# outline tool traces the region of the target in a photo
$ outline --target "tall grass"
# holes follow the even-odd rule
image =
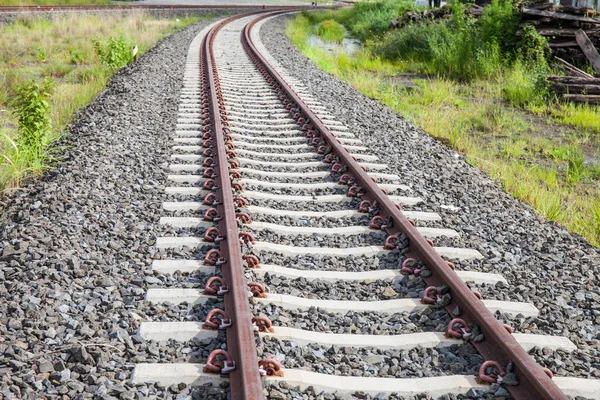
[[[414,1],[406,0],[389,0],[371,3],[363,2],[357,3],[354,7],[340,10],[336,15],[336,19],[350,29],[353,35],[362,40],[365,40],[382,35],[389,29],[391,19],[395,18],[410,10],[416,9]]]
[[[131,60],[131,46],[138,45],[140,55],[160,39],[177,29],[195,22],[199,18],[155,19],[142,12],[135,12],[108,19],[90,15],[71,14],[55,21],[37,18],[23,18],[11,24],[4,25],[0,33],[0,191],[19,186],[24,179],[42,173],[58,155],[51,145],[59,138],[77,110],[88,104],[105,86],[111,75],[119,68]],[[44,130],[41,141],[42,147],[34,149],[31,143],[22,139],[26,136],[18,116],[10,112],[10,99],[18,98],[19,93],[40,93],[33,85],[46,79],[53,80],[53,92],[47,97],[48,107],[43,113],[49,117],[51,128]],[[98,42],[95,50],[94,41]]]
[[[334,20],[329,19],[321,22],[317,25],[316,31],[320,38],[325,41],[341,43],[343,41],[345,33],[345,28],[340,24]]]

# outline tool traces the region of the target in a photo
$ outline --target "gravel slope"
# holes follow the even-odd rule
[[[152,305],[143,301],[147,286],[163,282],[167,284],[175,279],[152,275],[147,269],[154,258],[165,257],[154,249],[166,181],[166,168],[169,157],[169,135],[174,129],[186,55],[192,38],[211,21],[202,21],[163,40],[136,62],[113,77],[108,88],[89,106],[82,110],[68,137],[61,143],[66,147],[65,160],[56,171],[7,199],[0,234],[0,397],[24,399],[42,395],[53,396],[135,399],[155,395],[168,399],[192,393],[185,385],[166,390],[144,385],[133,387],[127,381],[135,362],[193,361],[205,359],[208,352],[222,344],[222,337],[200,347],[172,342],[163,345],[145,341],[135,334],[141,320],[188,319],[191,309],[186,306]],[[222,398],[223,388],[195,390],[196,397]]]
[[[600,314],[597,303],[600,291],[596,284],[600,277],[600,252],[578,235],[569,233],[565,228],[546,221],[530,207],[516,200],[497,186],[481,171],[465,163],[459,155],[409,123],[401,116],[377,102],[362,95],[338,79],[319,69],[293,46],[285,36],[285,24],[289,17],[283,16],[268,21],[261,30],[261,38],[270,53],[320,101],[378,156],[391,167],[388,173],[396,173],[403,177],[404,183],[412,187],[415,195],[425,198],[425,205],[411,210],[437,211],[442,217],[441,225],[459,231],[462,238],[452,241],[452,245],[477,249],[485,256],[485,260],[457,263],[457,268],[500,273],[509,281],[510,287],[488,287],[482,293],[483,297],[533,302],[541,312],[538,318],[505,318],[517,331],[525,333],[542,333],[567,336],[580,348],[576,353],[566,357],[559,352],[532,350],[538,362],[551,368],[557,375],[596,378],[600,377]],[[455,212],[441,206],[459,207]]]

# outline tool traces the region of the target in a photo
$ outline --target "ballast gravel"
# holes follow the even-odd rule
[[[469,343],[462,343],[438,349],[417,348],[409,350],[382,350],[368,347],[362,348],[357,348],[342,346],[324,346],[314,343],[301,346],[292,341],[282,341],[264,336],[257,344],[258,357],[279,360],[284,368],[307,370],[319,373],[341,376],[352,376],[394,378],[417,378],[458,374],[469,375],[474,375],[484,360]]]
[[[266,272],[260,281],[265,284],[267,291],[279,294],[286,294],[298,297],[312,299],[335,300],[368,301],[386,300],[404,298],[419,298],[422,294],[425,287],[422,280],[414,280],[404,279],[397,282],[391,282],[379,280],[367,283],[363,282],[343,281],[329,282],[325,281],[302,278],[291,279],[274,275]]]
[[[502,316],[517,332],[565,335],[581,349],[572,356],[578,360],[567,363],[568,369],[563,367],[567,356],[554,352],[535,357],[558,375],[586,377],[593,379],[600,377],[600,312],[598,308],[600,272],[600,252],[581,237],[554,223],[545,221],[535,210],[513,198],[494,183],[481,171],[467,164],[461,156],[406,121],[403,117],[377,102],[362,95],[343,82],[318,68],[295,48],[285,36],[285,26],[290,17],[284,16],[266,21],[261,30],[261,40],[269,51],[288,72],[302,82],[308,89],[336,118],[343,123],[390,168],[386,173],[397,173],[412,190],[411,195],[422,197],[425,203],[409,208],[415,210],[439,212],[445,227],[457,230],[462,235],[460,239],[435,240],[436,245],[446,244],[477,249],[484,255],[484,259],[456,262],[458,269],[500,273],[509,281],[508,287],[502,284],[482,289],[483,297],[499,291],[492,297],[515,301],[531,301],[540,311],[539,317],[529,318]]]
[[[163,40],[136,62],[115,75],[107,88],[92,104],[81,111],[62,144],[65,148],[64,159],[55,171],[3,200],[3,215],[0,233],[0,397],[7,399],[56,398],[104,398],[137,399],[156,397],[163,399],[226,398],[228,386],[191,388],[184,385],[162,388],[152,384],[133,385],[129,380],[135,362],[204,361],[209,351],[222,346],[224,337],[201,343],[147,342],[136,333],[141,321],[180,321],[202,319],[211,306],[152,304],[143,300],[148,287],[169,287],[178,279],[152,273],[148,269],[154,259],[166,258],[171,253],[189,254],[191,251],[159,251],[154,248],[155,238],[163,232],[158,222],[167,185],[165,166],[169,163],[171,138],[175,125],[186,56],[191,39],[211,21],[202,21]]]
[[[344,314],[325,311],[319,308],[312,307],[307,310],[287,309],[271,304],[266,304],[256,301],[252,301],[253,315],[265,315],[272,321],[275,326],[281,326],[318,332],[330,332],[339,334],[397,335],[401,334],[423,332],[439,332],[444,330],[450,321],[448,315],[445,311],[427,308],[411,313],[406,312],[390,314],[384,313],[350,311]]]

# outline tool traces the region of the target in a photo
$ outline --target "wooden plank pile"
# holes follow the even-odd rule
[[[595,104],[600,104],[600,79],[593,76],[578,68],[569,62],[579,63],[589,61],[596,73],[600,75],[600,55],[596,49],[600,44],[600,18],[594,18],[595,11],[589,8],[565,6],[557,7],[550,3],[541,0],[527,8],[521,8],[521,28],[527,24],[533,25],[539,34],[546,37],[554,56],[554,67],[564,72],[567,76],[549,76],[548,81],[552,90],[559,94],[562,100]],[[521,35],[523,31],[521,29],[517,31],[517,35]]]
[[[563,59],[571,61],[578,60],[585,60],[586,56],[580,47],[576,39],[576,35],[577,31],[582,30],[586,33],[593,45],[597,47],[600,45],[600,19],[591,17],[595,14],[593,9],[582,7],[572,7],[568,6],[556,7],[551,3],[547,3],[537,5],[533,8],[521,8],[521,20],[520,27],[530,24],[535,26],[537,32],[548,39],[549,45],[552,50],[554,55]],[[520,35],[524,32],[519,28],[516,35]]]
[[[591,104],[600,104],[600,78],[597,78],[583,71],[559,57],[554,58],[559,63],[554,65],[568,75],[566,76],[549,76],[548,80],[553,90],[561,95],[562,100],[579,102],[583,102]],[[585,31],[580,29],[575,32],[575,38],[576,42],[585,56],[592,66],[596,74],[600,74],[600,55]]]

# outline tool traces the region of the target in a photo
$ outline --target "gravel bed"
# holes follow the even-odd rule
[[[286,245],[291,245],[299,247],[319,247],[346,248],[366,246],[384,246],[386,235],[383,231],[374,231],[363,234],[355,235],[340,235],[336,234],[328,235],[324,235],[310,234],[306,235],[292,234],[278,234],[266,229],[256,230],[250,229],[252,225],[244,225],[244,231],[251,232],[257,241]]]
[[[321,280],[313,280],[302,278],[291,279],[273,274],[266,273],[263,278],[258,280],[266,286],[268,292],[280,294],[288,294],[293,296],[314,299],[339,300],[370,301],[385,300],[403,298],[420,298],[425,287],[421,280],[414,280],[404,279],[394,282],[379,280],[370,283],[347,281],[330,282]]]
[[[435,349],[416,348],[409,350],[383,350],[371,347],[359,348],[340,346],[325,346],[314,343],[299,346],[295,341],[280,341],[263,335],[257,343],[258,358],[271,358],[280,361],[285,368],[306,370],[319,373],[342,376],[393,378],[417,378],[460,374],[465,375],[475,375],[484,360],[469,343],[462,343],[443,348]]]
[[[352,198],[350,201],[336,202],[326,202],[320,203],[304,201],[281,201],[246,198],[247,204],[283,210],[294,210],[298,211],[302,210],[311,211],[317,211],[321,210],[334,211],[353,209],[357,209],[360,203],[360,199],[356,198]],[[242,191],[241,195],[244,197]]]
[[[263,251],[259,251],[257,255],[261,263],[267,264],[286,265],[292,265],[297,269],[313,269],[336,271],[366,271],[382,269],[401,269],[399,261],[403,258],[398,251],[393,251],[385,255],[372,257],[362,256],[343,257],[331,256],[314,256],[310,255],[294,256],[287,257],[281,254]],[[258,252],[252,251],[255,255]]]
[[[312,156],[310,157],[304,156],[300,158],[292,158],[284,156],[280,156],[275,152],[267,150],[268,154],[263,154],[261,153],[248,155],[240,151],[241,147],[236,146],[236,150],[237,154],[241,157],[255,159],[260,161],[279,162],[299,162],[318,161],[322,161],[322,156],[317,154],[316,152],[306,152]],[[246,149],[249,151],[257,152],[257,149]]]
[[[247,163],[243,161],[238,159],[240,166],[244,167],[263,171],[276,172],[309,172],[328,171],[332,168],[328,164],[324,163],[313,166],[307,167],[293,167],[292,165],[284,167],[268,165],[259,165],[251,163]]]
[[[367,214],[362,214],[354,216],[337,218],[327,217],[306,217],[284,216],[277,216],[253,212],[252,211],[251,216],[253,221],[258,221],[278,224],[288,226],[319,227],[364,226],[370,224],[371,217]],[[291,204],[285,210],[290,210],[295,209]]]
[[[306,154],[311,154],[316,153],[313,147],[291,148],[274,148],[267,144],[260,144],[260,147],[251,146],[251,147],[245,144],[238,141],[233,141],[236,149],[250,150],[251,151],[269,153],[274,153],[278,155],[283,154],[299,154],[297,153]]]
[[[448,314],[444,311],[427,308],[414,312],[389,314],[369,312],[348,312],[344,315],[340,313],[329,313],[317,308],[312,308],[308,310],[290,309],[284,309],[278,306],[251,301],[254,315],[265,315],[272,321],[275,326],[282,326],[319,332],[330,332],[338,334],[365,334],[392,335],[421,332],[443,332],[450,321]]]
[[[10,196],[2,199],[3,219],[0,229],[0,323],[0,367],[1,397],[8,399],[64,396],[68,398],[85,397],[133,399],[146,397],[175,398],[176,393],[191,393],[190,388],[161,389],[154,385],[133,385],[128,382],[134,363],[197,356],[200,360],[209,348],[221,345],[221,340],[202,348],[185,344],[144,342],[136,335],[140,322],[146,320],[178,320],[201,319],[207,311],[198,306],[159,304],[153,305],[143,300],[147,288],[157,281],[168,284],[171,279],[146,273],[153,259],[178,254],[193,254],[189,251],[158,251],[154,248],[155,238],[163,228],[159,225],[166,182],[164,166],[170,159],[170,135],[174,131],[185,60],[190,40],[211,21],[203,21],[164,40],[134,63],[113,77],[107,89],[79,114],[70,130],[72,134],[61,142],[65,150],[63,162],[51,173]],[[200,396],[223,397],[227,387],[195,389]]]
[[[295,183],[302,183],[309,184],[313,183],[332,182],[337,184],[339,180],[339,177],[331,175],[326,176],[317,178],[311,177],[293,177],[271,176],[245,171],[242,172],[242,177],[246,179],[255,179],[263,181],[272,182]],[[286,172],[290,170],[285,169],[282,169],[282,171]]]
[[[430,400],[433,398],[427,393],[419,394],[407,397],[392,393],[388,395],[383,392],[374,396],[364,392],[357,392],[345,394],[317,392],[314,387],[310,387],[303,391],[298,387],[292,387],[288,384],[274,379],[272,380],[265,380],[263,384],[266,392],[266,398],[270,400],[350,400],[358,399],[363,400]],[[470,390],[464,395],[447,394],[438,398],[441,400],[448,400],[471,399],[477,400],[486,399],[512,399],[511,395],[507,395],[505,390],[497,385],[491,385],[489,390]]]
[[[564,334],[584,349],[591,365],[600,366],[600,326],[596,300],[600,294],[597,284],[600,279],[600,252],[578,235],[570,233],[563,227],[551,222],[546,222],[535,210],[513,198],[495,184],[481,171],[467,164],[462,157],[409,123],[402,117],[379,103],[360,94],[344,83],[319,69],[296,49],[285,36],[285,24],[289,17],[280,17],[267,22],[261,30],[262,41],[273,56],[293,75],[299,79],[320,102],[328,105],[329,112],[345,125],[391,168],[387,172],[399,174],[412,189],[414,194],[425,198],[423,209],[439,212],[447,226],[459,231],[462,239],[455,244],[479,250],[485,256],[484,260],[459,263],[458,268],[502,273],[510,284],[502,290],[512,299],[524,298],[526,288],[541,312],[539,317],[527,319],[526,325],[515,320],[513,325],[518,332]],[[589,373],[589,367],[584,364],[574,366],[573,375]],[[458,212],[441,206],[458,207]]]

